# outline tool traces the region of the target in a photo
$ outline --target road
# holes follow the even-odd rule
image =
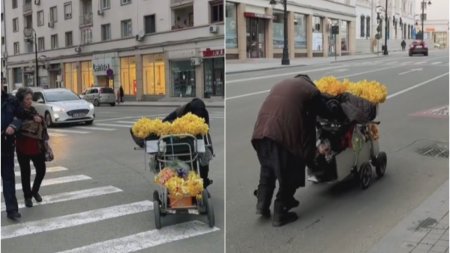
[[[431,52],[429,57],[400,55],[319,65],[260,71],[246,72],[227,76],[226,123],[226,155],[227,159],[226,184],[227,221],[226,242],[228,253],[243,252],[325,252],[333,253],[366,252],[401,220],[438,188],[448,180],[448,137],[449,68],[448,51]],[[379,81],[387,85],[390,94],[387,101],[380,105],[378,118],[381,122],[380,149],[387,153],[388,163],[385,177],[375,181],[367,190],[362,190],[350,180],[314,185],[308,182],[305,188],[300,188],[294,196],[300,201],[300,206],[292,210],[300,216],[297,222],[278,228],[273,228],[270,220],[262,219],[255,214],[256,198],[251,195],[258,183],[259,165],[255,152],[250,144],[251,135],[258,111],[273,84],[281,80],[301,73],[308,74],[314,81],[326,75],[334,75],[341,79],[346,78],[355,81],[363,79]],[[443,148],[444,157],[427,156],[419,154],[418,150],[425,147]]]
[[[153,215],[152,192],[157,188],[153,181],[153,175],[144,162],[144,151],[133,149],[135,145],[129,133],[130,126],[142,116],[162,117],[175,109],[164,107],[102,106],[96,108],[96,120],[92,126],[76,125],[50,128],[51,144],[55,154],[55,160],[47,165],[48,170],[40,192],[44,200],[43,204],[29,208],[23,207],[23,193],[19,189],[17,193],[22,219],[18,224],[6,219],[3,199],[1,227],[2,231],[1,252],[37,253],[63,252],[86,252],[86,245],[91,247],[91,252],[223,252],[224,242],[224,126],[224,117],[223,108],[210,108],[211,132],[216,155],[210,165],[210,176],[215,182],[210,186],[211,200],[215,208],[216,224],[214,228],[208,228],[206,216],[168,216],[163,219],[163,227],[159,232],[155,228]],[[19,169],[16,165],[16,184],[20,185]],[[117,251],[113,251],[113,245]]]

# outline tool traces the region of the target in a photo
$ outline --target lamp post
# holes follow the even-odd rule
[[[37,87],[39,86],[38,81],[39,76],[38,71],[38,65],[37,46],[37,38],[36,31],[32,28],[25,28],[24,30],[24,34],[27,39],[28,37],[28,41],[33,40],[34,40],[35,55],[35,86]],[[34,39],[32,37],[34,34]],[[31,40],[30,38],[31,36]]]
[[[421,15],[421,21],[422,37],[422,41],[424,41],[424,25],[425,15],[424,11],[426,7],[427,3],[429,5],[431,5],[431,1],[426,2],[425,0],[422,0],[421,5],[422,14]]]
[[[284,6],[284,10],[283,14],[284,20],[284,39],[283,52],[281,65],[290,65],[290,63],[288,51],[288,26],[287,21],[288,23],[287,14],[287,0],[283,0],[282,2]],[[272,5],[272,9],[277,3],[276,0],[270,0],[270,5]]]
[[[388,55],[387,36],[388,36],[388,15],[387,10],[388,4],[388,0],[386,0],[385,13],[385,43],[384,48],[383,55]]]

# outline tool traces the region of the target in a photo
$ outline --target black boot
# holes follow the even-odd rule
[[[298,206],[299,206],[299,201],[297,200],[293,197],[291,198],[287,201],[286,206],[287,210],[289,210]]]
[[[288,208],[280,202],[281,201],[276,200],[274,206],[274,212],[272,224],[275,227],[283,226],[283,225],[296,221],[298,218],[297,214],[293,212],[288,212]]]
[[[257,197],[256,214],[260,215],[264,217],[268,218],[271,216],[270,211],[270,206],[273,193],[273,190],[261,189],[254,191],[254,195]]]

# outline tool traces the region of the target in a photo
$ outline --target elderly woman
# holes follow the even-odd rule
[[[42,201],[39,191],[42,182],[46,172],[45,155],[44,142],[48,140],[48,135],[46,130],[46,126],[42,118],[32,106],[32,101],[33,91],[29,88],[21,88],[17,91],[16,96],[20,104],[23,108],[21,115],[17,116],[22,120],[22,127],[16,141],[16,149],[18,161],[20,166],[22,187],[24,194],[25,204],[28,208],[33,206],[32,198],[33,196],[38,203]],[[36,170],[36,175],[32,189],[30,186],[30,161],[32,161]]]

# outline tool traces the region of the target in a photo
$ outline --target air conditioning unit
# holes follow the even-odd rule
[[[144,31],[140,31],[135,37],[137,41],[143,41],[145,37],[145,33]]]
[[[82,47],[78,46],[74,48],[75,52],[80,53],[81,52],[81,48]]]
[[[34,0],[35,5],[40,5],[40,0]]]
[[[65,16],[66,19],[68,19],[72,18],[72,14],[70,13],[66,13]]]
[[[217,33],[218,31],[219,30],[217,25],[213,25],[209,26],[209,29],[210,33]]]
[[[191,65],[194,66],[198,66],[202,63],[202,59],[198,57],[193,57],[195,58],[191,58]]]
[[[55,22],[51,21],[49,22],[48,23],[48,27],[50,28],[54,28],[54,23]]]
[[[105,15],[104,14],[104,11],[100,9],[101,10],[98,10],[97,14],[101,16]]]

